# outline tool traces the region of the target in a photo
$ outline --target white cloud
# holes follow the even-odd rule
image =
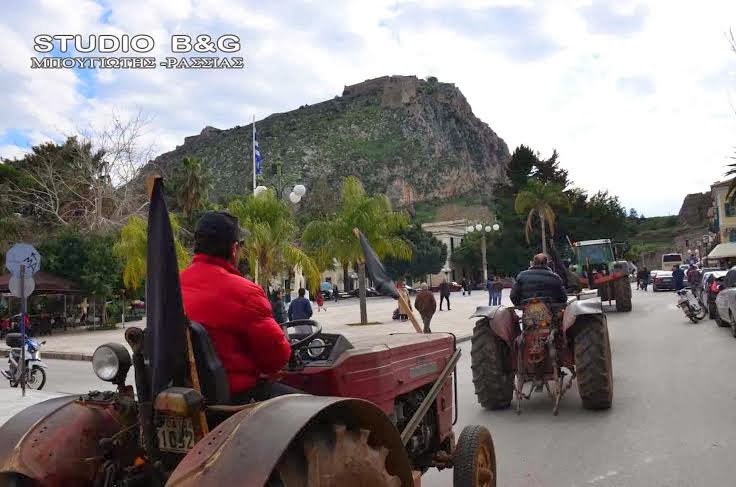
[[[686,192],[706,191],[711,182],[720,178],[736,143],[735,83],[736,55],[729,51],[725,33],[736,18],[735,2],[711,0],[694,6],[680,2],[631,1],[615,3],[600,1],[433,0],[429,2],[351,1],[325,3],[206,0],[116,0],[67,2],[39,0],[19,4],[0,21],[3,61],[0,67],[0,155],[18,155],[18,146],[1,136],[12,131],[28,134],[33,143],[44,137],[58,137],[78,127],[101,126],[114,108],[123,114],[140,110],[153,117],[149,139],[167,151],[208,125],[226,128],[249,123],[254,112],[258,118],[337,96],[345,85],[388,74],[434,75],[461,88],[476,113],[513,147],[523,142],[548,155],[555,148],[577,184],[593,191],[606,188],[648,215],[676,212]],[[144,33],[156,37],[156,56],[167,55],[170,34],[238,34],[243,42],[247,68],[241,71],[103,71],[84,81],[70,71],[31,71],[28,66],[33,36],[39,33],[102,33]]]

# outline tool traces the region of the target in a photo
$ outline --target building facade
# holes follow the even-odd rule
[[[428,284],[431,286],[437,286],[445,278],[450,282],[460,280],[460,276],[451,261],[451,257],[454,250],[461,245],[467,231],[468,222],[464,219],[442,221],[422,224],[422,228],[426,231],[434,235],[438,240],[446,245],[447,249],[447,259],[442,271],[437,274],[428,276]]]
[[[711,193],[713,201],[713,223],[721,243],[730,242],[736,242],[736,205],[728,202],[727,198],[730,181],[715,182],[711,187]]]

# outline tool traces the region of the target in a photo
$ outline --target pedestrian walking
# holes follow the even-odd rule
[[[493,300],[493,276],[489,275],[485,283],[485,288],[488,293],[489,301],[489,306],[492,306]]]
[[[701,284],[702,278],[701,272],[697,268],[693,263],[689,268],[687,275],[687,280],[689,285],[693,290]]]
[[[312,317],[313,312],[311,304],[305,296],[307,291],[303,288],[298,289],[298,296],[296,299],[292,300],[288,309],[288,321],[308,319]]]
[[[463,277],[460,283],[462,291],[462,295],[465,296],[466,293],[467,283],[466,279]]]
[[[400,321],[405,321],[408,319],[408,315],[412,312],[412,308],[411,303],[409,299],[408,292],[403,282],[399,281],[397,288],[400,295],[403,299],[399,301],[399,315]]]
[[[679,291],[684,288],[685,272],[678,266],[673,266],[672,275],[675,283],[675,287],[677,291]]]
[[[497,276],[495,276],[492,285],[492,299],[491,306],[500,306],[501,304],[502,294],[504,285],[502,280]]]
[[[433,293],[428,289],[428,285],[425,283],[421,283],[420,290],[415,299],[414,306],[420,314],[424,325],[423,332],[426,333],[431,333],[430,324],[432,318],[436,310],[437,304]]]
[[[339,299],[339,292],[337,284],[335,284],[334,283],[332,293],[333,291],[333,295],[332,297],[334,302],[337,303]]]
[[[440,295],[440,305],[439,310],[442,311],[443,300],[444,302],[446,299],[447,305],[447,310],[450,311],[450,286],[446,279],[443,279],[439,287]]]
[[[286,307],[283,298],[283,291],[279,289],[275,291],[271,302],[273,318],[278,324],[284,323],[288,320]]]
[[[324,305],[324,297],[323,293],[320,291],[316,293],[315,300],[318,309],[316,310],[319,312],[322,310],[327,311],[326,307]]]

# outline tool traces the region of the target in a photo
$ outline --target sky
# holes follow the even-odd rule
[[[736,55],[729,46],[728,29],[736,29],[736,3],[732,0],[643,0],[424,0],[420,2],[385,0],[297,1],[195,0],[0,0],[0,157],[19,157],[35,144],[104,126],[114,113],[125,118],[140,113],[151,119],[144,136],[160,153],[171,150],[207,125],[225,129],[281,112],[341,95],[344,86],[385,75],[433,76],[460,87],[475,113],[513,148],[524,143],[548,157],[555,148],[576,185],[591,191],[606,190],[647,216],[677,213],[686,193],[708,191],[711,183],[720,179],[736,152]],[[169,54],[171,34],[219,36],[230,33],[239,36],[246,68],[230,70],[140,70],[30,69],[36,34],[147,34],[157,43],[151,54],[162,59]]]

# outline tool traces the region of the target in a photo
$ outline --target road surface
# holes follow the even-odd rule
[[[612,345],[615,382],[613,407],[610,411],[596,412],[582,410],[575,386],[568,393],[556,418],[551,413],[552,401],[541,394],[535,394],[531,401],[524,401],[522,416],[517,416],[513,410],[486,412],[476,402],[470,373],[469,343],[463,344],[463,356],[459,363],[459,420],[456,431],[457,436],[464,425],[478,423],[486,426],[493,432],[499,472],[499,486],[527,487],[614,486],[694,486],[733,485],[736,474],[736,463],[732,460],[736,447],[736,386],[731,373],[736,370],[736,342],[727,328],[718,328],[711,319],[692,326],[676,306],[674,293],[646,293],[634,291],[634,312],[617,314],[614,310],[608,316]],[[106,385],[94,377],[89,362],[49,361],[48,391],[77,392],[91,389],[104,389]],[[451,486],[452,471],[428,473],[422,480],[425,487]]]

